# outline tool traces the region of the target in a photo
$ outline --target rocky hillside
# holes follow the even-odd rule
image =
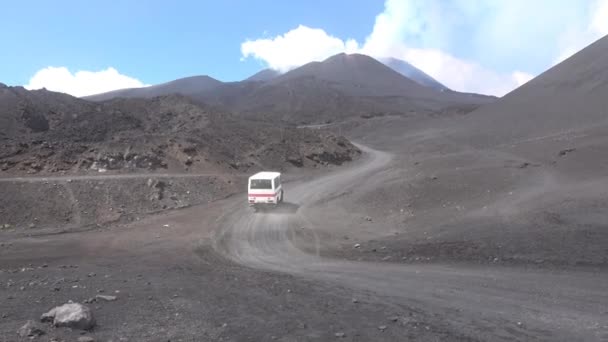
[[[234,118],[229,114],[193,101],[181,95],[173,95],[143,99],[119,99],[96,103],[45,90],[28,91],[20,87],[9,87],[2,85],[0,91],[0,171],[5,174],[41,174],[103,172],[115,173],[160,171],[179,172],[250,172],[260,169],[269,168],[282,170],[288,167],[314,167],[326,164],[340,164],[358,156],[359,150],[344,138],[325,133]]]

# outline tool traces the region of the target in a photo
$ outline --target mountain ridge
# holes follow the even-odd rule
[[[377,60],[366,55],[340,53],[319,62],[312,62],[277,76],[275,72],[269,71],[256,74],[253,80],[236,82],[222,82],[202,76],[205,80],[201,85],[195,82],[189,83],[182,79],[155,86],[151,92],[129,90],[124,92],[118,91],[86,97],[87,100],[99,101],[122,96],[126,97],[158,95],[177,93],[188,96],[202,103],[210,104],[241,115],[246,118],[259,118],[265,120],[279,120],[292,123],[307,124],[330,122],[351,117],[385,115],[406,115],[413,112],[441,112],[453,107],[466,112],[480,105],[493,101],[494,97],[440,90],[425,86],[399,73]]]

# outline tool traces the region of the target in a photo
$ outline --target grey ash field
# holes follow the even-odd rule
[[[240,84],[190,84],[182,96],[165,93],[112,99],[108,94],[84,101],[59,94],[0,88],[3,124],[1,165],[5,165],[0,182],[2,224],[0,258],[0,341],[31,340],[16,333],[29,320],[38,321],[43,313],[70,300],[89,306],[97,326],[85,331],[37,323],[46,334],[34,338],[40,341],[76,341],[88,336],[96,341],[602,341],[608,340],[608,66],[608,38],[602,39],[501,99],[443,91],[421,85],[366,57],[340,55],[281,76],[267,73]],[[253,214],[245,200],[244,178],[264,168],[281,169],[285,175],[285,204],[275,211]],[[66,134],[93,127],[105,127],[100,134]],[[98,112],[113,116],[113,125],[101,125]],[[375,92],[365,92],[358,82],[366,78]],[[244,102],[229,101],[238,89]],[[286,89],[300,89],[289,96],[278,96]],[[115,300],[95,299],[96,295],[116,296]],[[315,101],[320,88],[324,101]],[[323,103],[331,110],[317,111]]]

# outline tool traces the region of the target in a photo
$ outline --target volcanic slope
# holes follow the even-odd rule
[[[375,230],[368,233],[375,238],[382,230],[386,237],[371,244],[369,251],[386,246],[395,253],[394,260],[420,260],[433,259],[566,265],[606,265],[608,261],[608,229],[608,99],[608,58],[608,38],[603,38],[495,102],[462,116],[424,118],[420,117],[386,117],[360,121],[349,133],[352,139],[395,154],[395,161],[372,185],[362,186],[345,199],[341,213],[363,213],[373,218]],[[337,212],[335,219],[324,218],[326,224],[339,223]],[[380,257],[380,253],[369,253],[369,257]]]
[[[405,61],[395,58],[390,57],[388,58],[382,58],[376,59],[390,68],[404,76],[422,85],[433,88],[437,90],[448,90],[448,88],[424,72]],[[283,73],[272,69],[263,69],[245,80],[246,81],[251,81],[264,82],[269,81],[278,77]]]
[[[222,82],[206,75],[194,76],[177,79],[169,82],[146,87],[121,89],[100,94],[84,97],[85,99],[93,101],[101,101],[116,98],[148,98],[165,95],[178,94],[189,96],[193,94],[210,90],[222,85]]]

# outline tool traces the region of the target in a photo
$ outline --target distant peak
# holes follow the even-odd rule
[[[268,68],[260,71],[246,79],[244,80],[247,81],[267,81],[275,78],[281,75],[281,72],[278,71],[270,68]]]
[[[349,58],[356,58],[362,56],[366,56],[361,54],[356,53],[348,54],[344,52],[341,53],[339,53],[328,58],[329,59]]]
[[[195,75],[197,76],[192,76],[181,78],[181,80],[191,80],[202,79],[218,81],[218,80],[210,76],[206,75]]]

